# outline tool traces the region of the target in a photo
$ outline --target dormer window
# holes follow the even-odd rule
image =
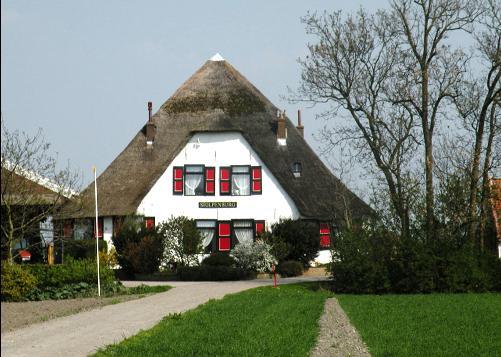
[[[301,177],[302,171],[302,164],[299,162],[295,162],[292,166],[292,171],[295,178],[297,178]]]

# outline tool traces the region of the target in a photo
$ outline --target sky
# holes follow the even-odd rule
[[[101,173],[125,147],[147,120],[147,102],[152,100],[154,112],[173,94],[175,90],[213,55],[218,52],[249,80],[278,107],[286,110],[292,120],[296,120],[296,111],[301,108],[306,140],[318,153],[320,144],[312,137],[325,124],[314,117],[321,109],[306,107],[302,104],[292,104],[287,101],[288,89],[298,87],[301,72],[297,59],[306,55],[308,42],[315,40],[307,36],[300,18],[310,12],[355,11],[361,6],[369,10],[387,6],[387,1],[378,0],[324,1],[229,1],[108,1],[3,0],[1,4],[1,103],[2,119],[9,130],[20,130],[32,135],[41,127],[46,138],[61,164],[69,162],[73,168],[82,174],[84,188],[92,181],[94,164]]]

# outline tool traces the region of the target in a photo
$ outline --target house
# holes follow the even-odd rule
[[[329,248],[332,230],[343,226],[348,218],[356,220],[372,214],[370,207],[348,189],[321,161],[303,138],[303,127],[300,122],[296,126],[256,88],[230,64],[217,54],[208,61],[194,74],[152,115],[150,102],[148,121],[127,146],[98,178],[99,236],[109,241],[124,216],[135,213],[145,215],[145,225],[152,226],[173,216],[184,215],[195,219],[204,239],[203,244],[209,251],[230,251],[236,243],[254,239],[258,234],[283,218],[315,220],[319,226],[319,239],[324,250],[319,257],[320,261],[330,261]],[[92,234],[93,201],[94,189],[92,184],[82,194],[85,207],[64,226],[67,233],[79,237]]]
[[[46,178],[42,177],[36,173],[22,168],[19,163],[13,164],[7,160],[3,160],[1,170],[1,215],[2,237],[2,260],[8,256],[8,252],[11,247],[15,256],[19,256],[25,261],[29,255],[36,262],[44,259],[45,255],[44,247],[54,241],[52,217],[55,208],[70,198],[74,193],[62,189]],[[10,233],[12,237],[12,244],[8,244]]]

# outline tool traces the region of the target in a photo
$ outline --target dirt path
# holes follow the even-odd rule
[[[272,280],[263,279],[247,281],[223,282],[168,282],[164,283],[175,287],[171,290],[140,299],[103,307],[69,316],[59,318],[1,334],[2,343],[1,350],[2,356],[85,356],[99,348],[109,344],[118,342],[137,333],[142,329],[147,329],[155,325],[165,316],[171,313],[180,313],[193,308],[214,298],[218,299],[229,293],[234,293],[255,287],[273,284]],[[307,281],[324,280],[317,278],[294,278],[280,279],[280,284]],[[143,282],[124,283],[125,286],[138,285]],[[152,285],[159,285],[159,282],[148,282]]]
[[[146,295],[123,295],[119,296],[98,298],[85,298],[61,300],[29,301],[31,302],[1,302],[1,332],[3,333],[37,323],[47,321],[59,317],[66,316],[93,309],[102,307],[107,305],[119,303],[144,297]]]
[[[324,312],[320,320],[320,333],[317,339],[317,343],[311,354],[312,357],[342,357],[347,356],[364,357],[371,356],[367,348],[356,330],[351,324],[347,316],[335,298],[331,298],[326,300]]]

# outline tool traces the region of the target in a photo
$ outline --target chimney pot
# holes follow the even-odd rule
[[[152,121],[152,102],[148,102],[148,113],[149,111],[148,117],[148,121],[146,125],[146,142],[149,146],[153,144],[155,137],[156,131],[156,127],[154,123]]]
[[[298,110],[298,124],[296,128],[297,128],[302,138],[303,136],[304,138],[304,126],[302,125],[301,118],[301,110]]]
[[[287,135],[286,128],[285,111],[284,111],[280,113],[277,123],[277,140],[280,146],[281,145],[286,145],[286,139]]]

